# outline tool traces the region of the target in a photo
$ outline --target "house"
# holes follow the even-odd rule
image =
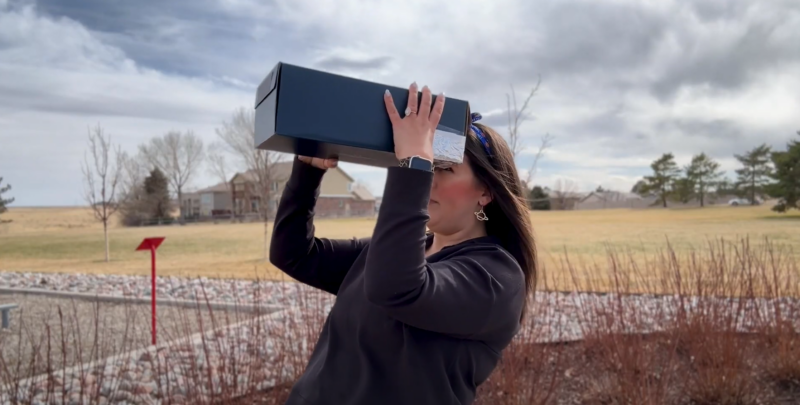
[[[576,209],[576,206],[580,200],[584,198],[584,193],[566,191],[560,192],[553,192],[549,192],[550,210],[571,210]]]
[[[643,197],[637,194],[615,191],[594,191],[581,198],[575,205],[575,210],[627,208],[637,209],[642,208],[646,208],[652,205],[655,201],[655,197]]]
[[[575,204],[575,209],[582,210],[601,209],[627,208],[631,209],[664,208],[658,196],[652,194],[643,196],[633,193],[629,193],[613,191],[603,191],[599,192],[595,191],[587,195]],[[728,204],[736,196],[728,195],[720,195],[710,192],[704,196],[704,205]],[[701,207],[698,197],[692,197],[686,202],[677,202],[670,198],[667,203],[667,208],[692,208]]]
[[[230,194],[228,183],[220,183],[216,185],[189,193],[184,194],[182,198],[181,207],[184,218],[195,218],[208,217],[227,216],[231,215],[232,201]]]
[[[375,212],[375,198],[366,187],[358,183],[339,166],[327,170],[323,177],[320,190],[320,194],[315,207],[315,213],[317,217],[335,217],[372,216]],[[257,181],[255,172],[250,171],[241,173],[236,173],[230,181],[230,198],[233,214],[238,217],[258,217],[262,205],[261,199],[255,188]],[[269,175],[274,179],[270,185],[270,197],[267,203],[269,215],[274,216],[278,202],[291,173],[293,161],[277,162]]]

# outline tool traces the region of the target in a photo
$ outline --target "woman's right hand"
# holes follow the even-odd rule
[[[338,164],[338,159],[333,158],[329,159],[326,159],[314,157],[300,156],[298,154],[298,159],[303,162],[319,169],[326,170],[330,168],[335,168]]]

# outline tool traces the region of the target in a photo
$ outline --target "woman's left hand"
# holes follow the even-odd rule
[[[422,98],[419,108],[417,107],[418,93],[417,84],[413,83],[409,88],[409,98],[406,116],[402,119],[396,108],[391,93],[387,90],[384,97],[387,111],[392,124],[395,151],[397,159],[402,159],[414,156],[418,156],[433,161],[433,135],[442,115],[445,99],[443,92],[438,96],[435,103],[431,109],[432,96],[430,90],[426,85],[422,91]]]

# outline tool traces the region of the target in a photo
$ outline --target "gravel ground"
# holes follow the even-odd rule
[[[56,298],[38,295],[0,294],[0,303],[16,303],[20,306],[11,312],[9,329],[0,333],[0,373],[0,383],[7,381],[9,377],[26,377],[45,372],[48,368],[57,369],[145,347],[151,343],[151,319],[149,306],[138,304],[99,302],[75,299]],[[212,315],[219,326],[240,321],[253,316],[249,313],[168,306],[158,307],[157,318],[157,338],[162,342],[187,336],[212,327]]]
[[[262,281],[256,282],[251,280],[163,277],[156,277],[157,298],[166,298],[188,300],[198,299],[202,300],[236,302],[246,304],[256,301],[265,305],[286,305],[291,306],[301,304],[297,300],[299,283]],[[141,298],[151,296],[151,277],[138,276],[98,275],[54,273],[4,272],[0,269],[0,287],[86,293]]]
[[[199,342],[193,342],[130,359],[115,359],[95,370],[95,378],[108,375],[117,376],[118,392],[108,382],[90,381],[109,402],[136,403],[160,403],[163,398],[199,400],[214,395],[214,390],[232,381],[247,389],[268,386],[288,379],[304,366],[309,344],[315,343],[319,328],[333,302],[333,296],[293,282],[170,278],[157,279],[159,297],[175,299],[206,299],[217,301],[281,305],[291,310],[264,317],[248,318],[269,321],[237,327]],[[638,333],[662,330],[680,317],[712,317],[728,324],[727,328],[741,332],[758,331],[761,326],[774,324],[776,313],[800,332],[800,301],[792,298],[742,300],[731,298],[541,292],[534,297],[521,337],[527,341],[546,342],[583,339],[589,333]],[[31,371],[42,372],[47,369],[46,359],[52,359],[53,369],[148,346],[150,338],[149,305],[100,303],[32,295],[0,295],[0,302],[18,302],[22,307],[12,313],[12,330],[0,334],[0,353],[6,361],[5,367],[0,361],[0,384],[7,383],[10,377],[27,377]],[[149,294],[150,282],[147,277],[20,273],[0,273],[0,287],[48,290],[146,298]],[[201,330],[199,324],[208,325],[211,317],[208,311],[162,306],[158,314],[159,341],[188,336]],[[73,372],[54,384],[74,399],[77,388],[87,382]],[[198,377],[191,365],[203,363],[209,382],[194,392],[186,391]],[[219,364],[229,358],[240,358],[243,368],[217,371]],[[229,314],[233,321],[246,319],[249,315],[221,310],[211,312],[219,318]],[[53,389],[35,384],[38,404],[44,391]],[[154,369],[153,359],[176,365]],[[63,345],[58,310],[60,306],[64,317]],[[226,354],[215,354],[205,346],[210,342]],[[19,368],[7,359],[23,359]],[[95,343],[103,350],[96,354],[91,351]],[[132,399],[131,395],[141,395],[145,402]],[[178,390],[158,388],[171,384]],[[73,349],[79,346],[83,348],[82,354]],[[50,327],[49,339],[44,324]],[[38,360],[32,367],[29,363],[31,359]],[[63,357],[61,347],[68,347]]]
[[[776,313],[800,315],[800,300],[794,298],[738,300],[725,298],[603,294],[576,292],[571,293],[551,292],[539,292],[532,303],[528,327],[536,329],[541,341],[574,340],[583,338],[584,331],[592,325],[602,324],[602,330],[618,332],[650,332],[659,330],[670,322],[681,310],[696,314],[724,314],[743,332],[758,328],[758,324],[769,323]],[[279,305],[288,308],[306,308],[326,312],[333,302],[333,296],[294,282],[266,281],[255,282],[249,280],[166,277],[157,279],[158,297],[172,299],[198,299],[242,304]],[[0,272],[0,287],[35,289],[131,297],[148,297],[150,293],[150,278],[138,276],[118,276]],[[608,316],[620,311],[626,312],[626,324],[606,324]],[[800,330],[800,318],[793,325]]]

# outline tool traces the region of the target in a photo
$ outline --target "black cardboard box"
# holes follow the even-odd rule
[[[390,86],[279,62],[258,87],[255,104],[255,148],[316,157],[336,157],[341,161],[380,167],[396,166],[392,128],[386,110],[384,99],[384,90],[389,89],[402,118],[408,101],[408,87]],[[468,102],[446,96],[445,108],[434,138],[434,159],[437,164],[460,163],[463,158],[466,136],[470,122],[470,107]]]

